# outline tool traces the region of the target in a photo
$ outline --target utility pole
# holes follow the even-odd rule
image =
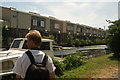
[[[18,10],[17,12],[17,17],[16,15],[17,20],[16,18],[17,23],[16,21],[17,24],[16,27],[17,30],[16,31],[17,36],[15,37],[19,37],[19,33],[18,26]]]
[[[104,25],[104,29],[105,31],[105,27]]]

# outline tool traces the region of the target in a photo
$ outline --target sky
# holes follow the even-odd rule
[[[70,21],[74,23],[77,23],[87,25],[93,27],[98,28],[107,29],[108,25],[111,25],[105,20],[109,20],[113,21],[118,20],[118,2],[116,1],[112,2],[114,1],[105,1],[107,2],[100,0],[102,2],[95,1],[91,1],[87,0],[83,1],[75,1],[71,0],[63,1],[48,1],[50,2],[43,0],[45,1],[40,0],[28,1],[18,0],[18,2],[13,1],[9,2],[9,1],[2,2],[2,4],[1,5],[5,7],[12,7],[17,9],[18,10],[22,11],[29,12],[29,11],[39,13],[41,15],[50,17],[48,16],[51,16],[61,20],[66,20]]]

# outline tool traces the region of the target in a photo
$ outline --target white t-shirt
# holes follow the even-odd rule
[[[23,55],[18,58],[15,65],[13,69],[13,72],[19,75],[21,75],[22,78],[25,78],[25,76],[27,69],[31,63],[29,58],[25,52]],[[45,53],[41,51],[35,50],[30,50],[32,54],[34,57],[36,63],[41,63],[42,62],[45,55]],[[53,63],[51,58],[48,56],[48,60],[46,64],[46,68],[48,69],[49,73],[54,72],[56,68]]]

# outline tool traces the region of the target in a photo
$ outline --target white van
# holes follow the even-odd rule
[[[0,54],[0,75],[4,75],[8,74],[13,73],[12,70],[16,61],[18,57],[24,53],[26,53],[24,52],[28,50],[28,49],[26,45],[26,44],[27,39],[25,38],[17,38],[15,39],[14,39],[11,45],[9,50],[5,51],[1,51]],[[52,57],[54,57],[53,52],[53,48],[52,41],[54,40],[46,39],[42,39],[41,47],[40,50],[44,52],[48,55]]]

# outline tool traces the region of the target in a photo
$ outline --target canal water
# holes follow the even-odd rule
[[[105,49],[108,47],[105,45],[98,45],[96,46],[89,46],[74,48],[66,50],[58,50],[53,52],[54,55],[57,56],[63,56],[75,53],[84,53],[84,56],[95,57],[96,56],[103,55],[107,53]]]

